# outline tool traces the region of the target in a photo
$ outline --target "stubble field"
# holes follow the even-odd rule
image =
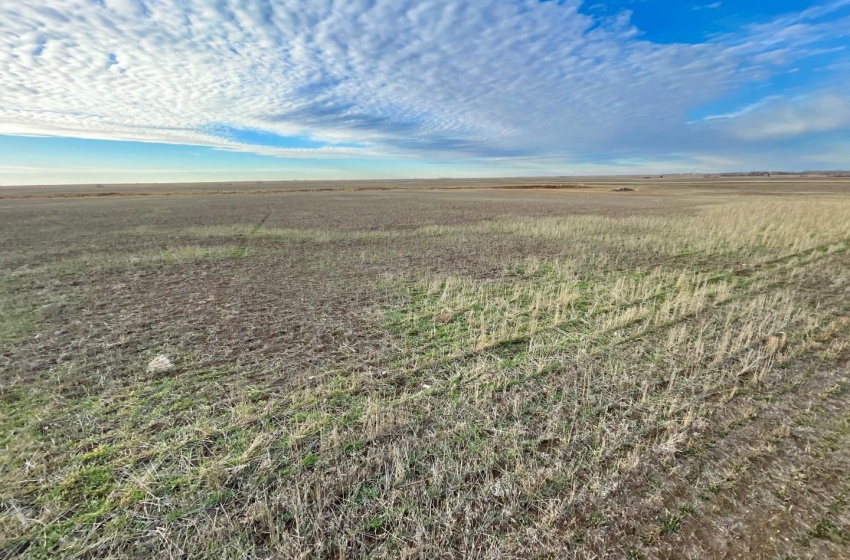
[[[847,558],[850,544],[850,182],[785,177],[777,180],[585,181],[560,184],[444,182],[290,188],[245,187],[0,190],[0,558],[738,558]],[[159,355],[174,365],[161,371],[147,367]]]

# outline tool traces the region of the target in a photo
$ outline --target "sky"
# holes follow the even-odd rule
[[[604,0],[26,0],[0,3],[0,185],[79,183],[520,176],[830,169],[850,169],[850,0]]]

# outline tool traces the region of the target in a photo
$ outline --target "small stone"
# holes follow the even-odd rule
[[[169,357],[161,353],[148,363],[147,370],[148,373],[160,373],[165,372],[171,370],[174,366]]]

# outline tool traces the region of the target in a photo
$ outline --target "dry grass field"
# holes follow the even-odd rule
[[[850,548],[850,181],[787,177],[776,179],[571,180],[561,188],[538,182],[414,182],[369,184],[103,187],[0,189],[0,558],[848,558]],[[628,183],[634,192],[611,191]]]

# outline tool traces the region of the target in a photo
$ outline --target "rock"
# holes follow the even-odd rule
[[[147,373],[160,373],[170,371],[174,366],[169,357],[161,353],[148,363],[147,368]]]

